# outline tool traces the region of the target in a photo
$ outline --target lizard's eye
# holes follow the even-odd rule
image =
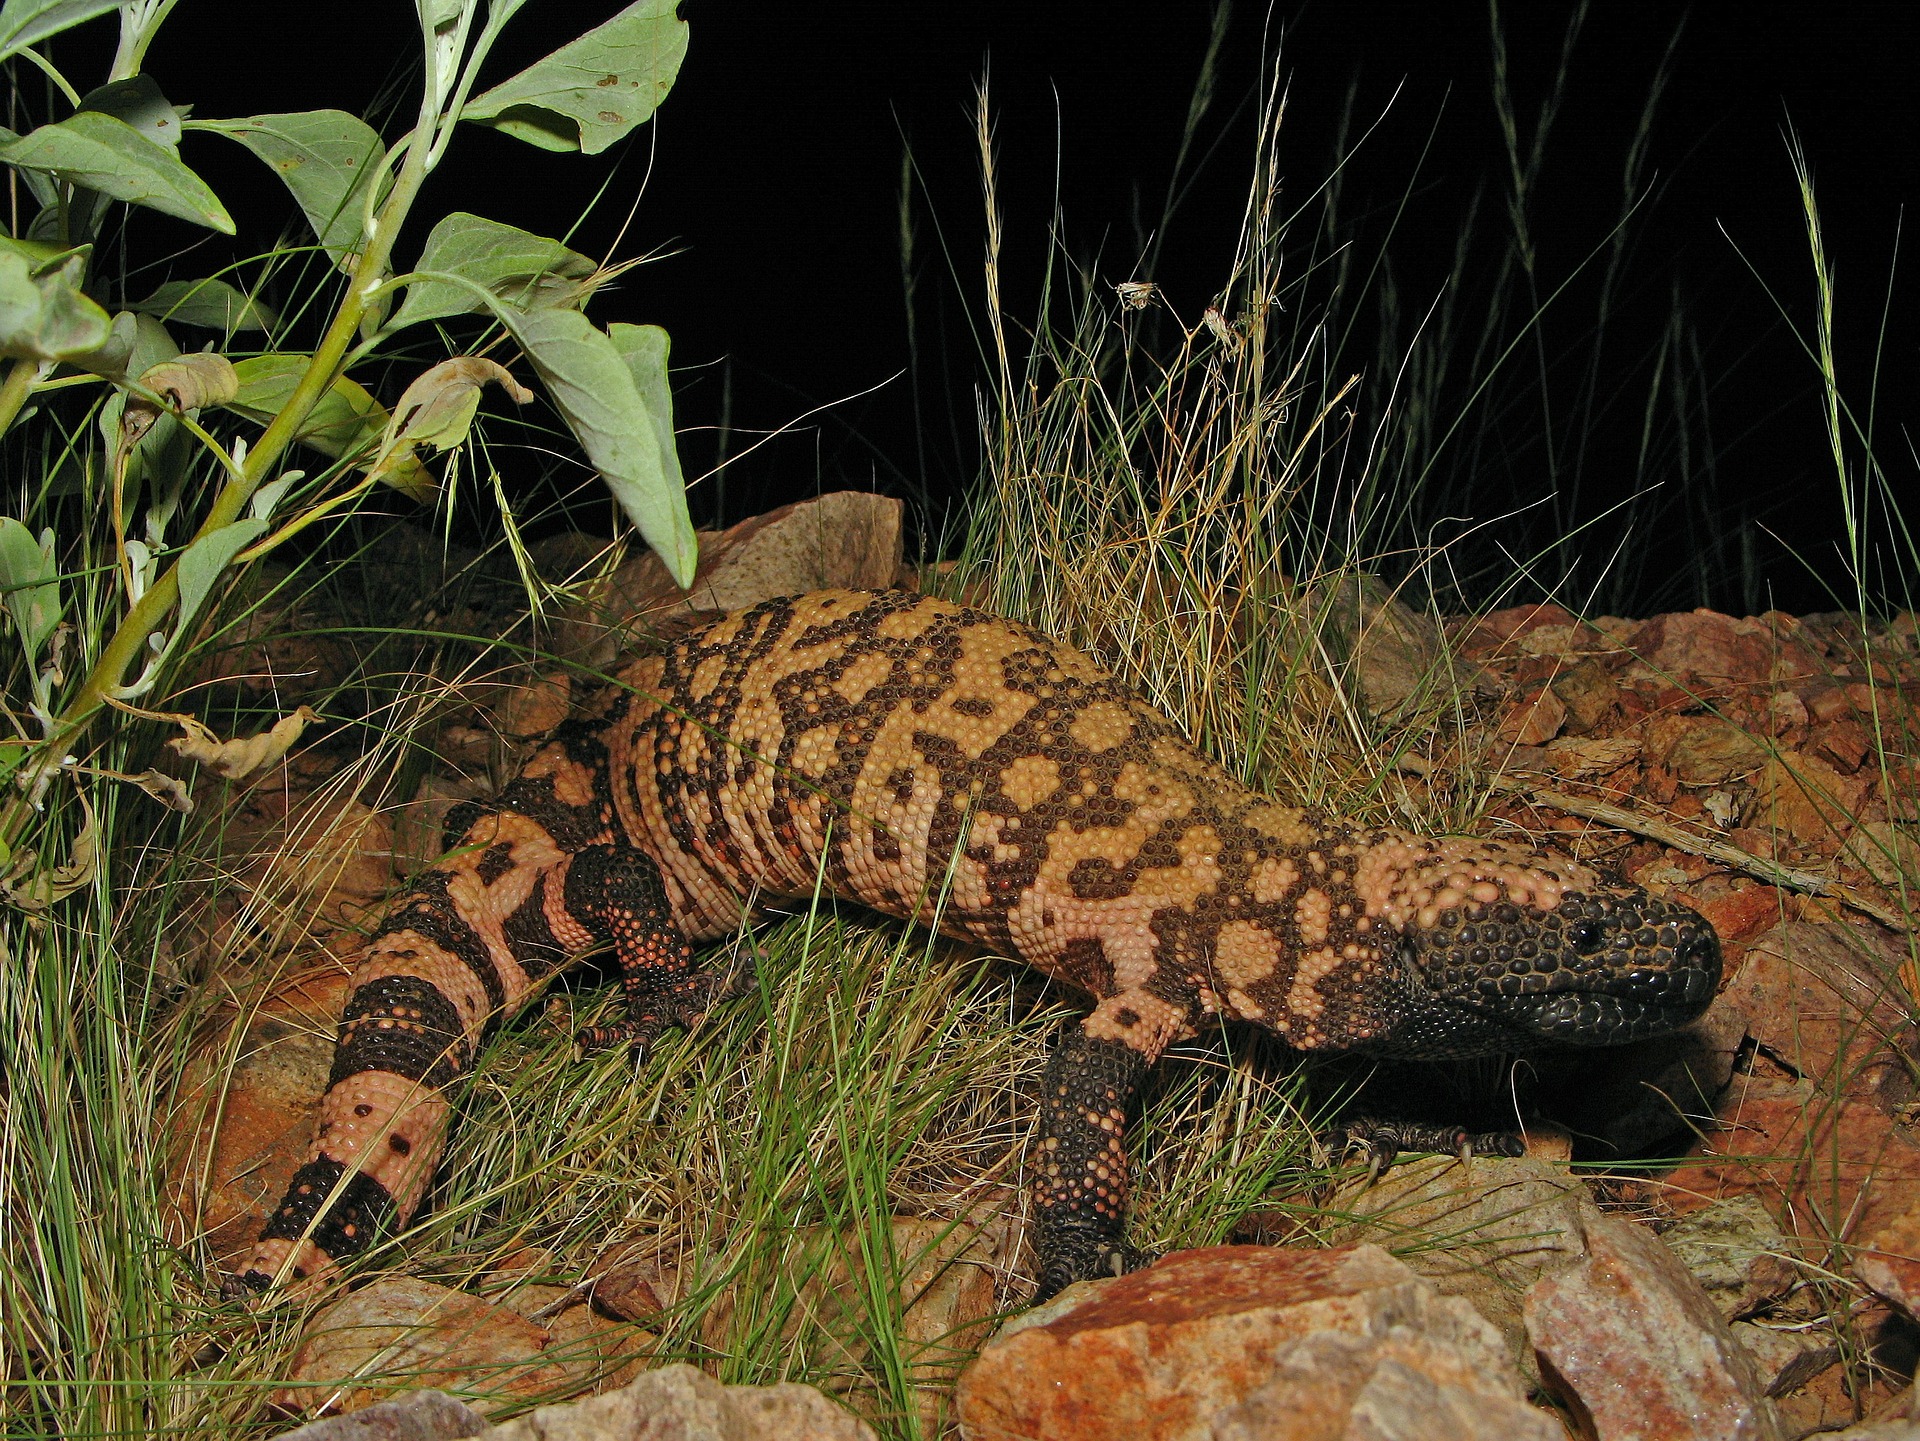
[[[1603,928],[1596,922],[1589,920],[1579,922],[1568,930],[1568,941],[1576,953],[1583,955],[1590,955],[1600,948],[1604,937]]]

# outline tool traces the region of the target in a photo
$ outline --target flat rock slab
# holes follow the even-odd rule
[[[748,519],[721,533],[701,532],[697,576],[690,590],[680,591],[652,551],[640,553],[606,577],[588,584],[584,601],[569,608],[556,625],[551,648],[561,656],[608,661],[621,652],[635,631],[642,635],[669,616],[689,611],[738,609],[775,597],[825,588],[881,589],[900,583],[902,562],[901,501],[863,492],[832,492]]]
[[[1602,1441],[1779,1441],[1781,1433],[1755,1366],[1697,1280],[1654,1234],[1632,1223],[1603,1215],[1585,1225],[1586,1259],[1537,1281],[1525,1297],[1525,1320],[1549,1381],[1591,1420],[1591,1435]]]
[[[411,1277],[392,1277],[352,1292],[312,1320],[294,1357],[287,1384],[275,1394],[275,1403],[295,1412],[353,1412],[404,1391],[426,1386],[451,1390],[484,1415],[538,1398],[566,1395],[589,1385],[594,1371],[570,1348],[557,1344],[554,1333],[501,1305]]]
[[[455,1441],[483,1434],[488,1429],[484,1417],[441,1391],[427,1389],[375,1404],[349,1414],[325,1418],[282,1434],[274,1441]]]
[[[961,1377],[956,1398],[962,1434],[971,1441],[1012,1441],[1016,1438],[1126,1438],[1130,1441],[1208,1441],[1211,1437],[1268,1438],[1418,1437],[1547,1441],[1562,1434],[1550,1417],[1526,1405],[1522,1386],[1496,1330],[1462,1300],[1444,1297],[1376,1245],[1319,1250],[1241,1246],[1185,1251],[1123,1278],[1080,1283],[1008,1325]],[[1436,1417],[1454,1418],[1469,1429],[1433,1429]]]
[[[1387,1248],[1409,1247],[1402,1261],[1443,1294],[1462,1297],[1501,1331],[1517,1361],[1529,1367],[1533,1354],[1522,1317],[1522,1299],[1528,1287],[1543,1274],[1577,1263],[1584,1253],[1583,1225],[1600,1214],[1587,1189],[1565,1166],[1534,1158],[1474,1157],[1468,1160],[1435,1156],[1402,1162],[1370,1182],[1362,1178],[1339,1187],[1326,1202],[1326,1212],[1353,1218],[1325,1236],[1333,1244],[1373,1243]]]
[[[547,1406],[485,1432],[488,1441],[877,1441],[873,1429],[812,1387],[787,1382],[768,1386],[727,1386],[684,1362],[647,1372],[624,1389],[568,1405]]]

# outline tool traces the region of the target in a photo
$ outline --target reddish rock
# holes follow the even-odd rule
[[[1819,673],[1818,662],[1800,641],[1782,636],[1760,619],[1740,619],[1704,609],[1655,617],[1641,625],[1630,638],[1630,646],[1640,657],[1629,670],[1672,681],[1702,694],[1758,684],[1787,682]]]
[[[1752,942],[1737,973],[1719,999],[1745,1014],[1751,1036],[1799,1075],[1817,1084],[1824,1093],[1879,1100],[1888,1086],[1902,1086],[1909,1067],[1905,1054],[1913,1043],[1913,1028],[1907,1016],[1908,1002],[1894,977],[1905,954],[1884,943],[1876,932],[1845,925],[1784,922]],[[1882,1104],[1897,1104],[1909,1098],[1903,1088]]]
[[[1579,734],[1587,734],[1601,728],[1618,707],[1619,689],[1612,670],[1605,661],[1597,657],[1586,659],[1551,680],[1552,690],[1566,707],[1569,729]]]
[[[1775,1441],[1781,1435],[1753,1364],[1695,1278],[1652,1233],[1628,1221],[1602,1216],[1585,1226],[1587,1256],[1580,1264],[1545,1276],[1528,1290],[1524,1308],[1528,1330],[1542,1358],[1543,1375],[1590,1419],[1597,1441]]]
[[[1791,1248],[1786,1236],[1763,1204],[1750,1194],[1712,1203],[1679,1219],[1660,1238],[1702,1285],[1722,1315],[1732,1322],[1755,1314],[1788,1293],[1800,1272],[1786,1257]]]
[[[1715,1200],[1751,1193],[1759,1198],[1789,1234],[1798,1235],[1816,1257],[1832,1246],[1875,1234],[1905,1211],[1920,1205],[1920,1150],[1897,1121],[1869,1102],[1824,1098],[1810,1083],[1738,1077],[1719,1107],[1719,1128],[1705,1135],[1685,1162],[1664,1179],[1664,1197],[1669,1207],[1684,1214]]]
[[[1844,776],[1819,757],[1803,752],[1791,756],[1770,758],[1755,778],[1756,803],[1752,821],[1791,836],[1795,841],[1829,855],[1837,850],[1857,819],[1867,787],[1863,779]]]
[[[1686,887],[1674,892],[1672,898],[1691,906],[1708,919],[1725,948],[1737,955],[1758,937],[1786,920],[1786,894],[1775,888],[1759,884],[1746,883],[1704,898]]]
[[[1873,1291],[1899,1307],[1910,1317],[1920,1318],[1920,1206],[1895,1217],[1868,1235],[1863,1248],[1853,1258],[1852,1267],[1856,1276]]]
[[[317,1421],[278,1436],[274,1441],[453,1441],[482,1434],[488,1427],[482,1416],[438,1390],[413,1391],[396,1400],[377,1403],[356,1412]]]
[[[1320,1250],[1221,1246],[1172,1255],[1146,1270],[1108,1281],[1079,1283],[1052,1302],[1012,1321],[960,1378],[956,1399],[963,1435],[976,1441],[1039,1437],[1127,1438],[1131,1441],[1207,1441],[1215,1424],[1252,1425],[1243,1402],[1266,1414],[1286,1415],[1294,1395],[1295,1429],[1255,1434],[1308,1438],[1366,1434],[1346,1429],[1352,1398],[1336,1380],[1314,1393],[1315,1356],[1330,1336],[1375,1343],[1399,1330],[1457,1354],[1450,1369],[1428,1381],[1451,1386],[1470,1373],[1491,1398],[1519,1402],[1521,1385],[1504,1360],[1499,1335],[1462,1300],[1441,1297],[1397,1260],[1371,1245]],[[1396,1358],[1379,1358],[1372,1371],[1341,1347],[1340,1376],[1362,1375],[1361,1394],[1388,1359],[1406,1366],[1418,1349],[1410,1342]],[[1293,1376],[1308,1389],[1255,1398],[1266,1386],[1285,1384]]]
[[[1586,1186],[1565,1167],[1530,1155],[1521,1158],[1432,1156],[1406,1161],[1374,1178],[1359,1177],[1331,1191],[1322,1207],[1326,1215],[1353,1218],[1325,1233],[1332,1245],[1370,1243],[1406,1251],[1403,1262],[1444,1294],[1463,1298],[1501,1331],[1516,1359],[1530,1366],[1532,1357],[1520,1311],[1520,1297],[1538,1276],[1576,1262],[1582,1253],[1582,1223],[1599,1215]]]
[[[1525,693],[1511,705],[1496,727],[1496,736],[1509,744],[1521,746],[1541,746],[1558,734],[1566,721],[1566,707],[1550,687],[1542,686]]]
[[[1461,654],[1473,659],[1489,659],[1518,653],[1518,646],[1509,644],[1544,626],[1574,627],[1576,620],[1571,613],[1550,602],[1509,608],[1488,613],[1472,623],[1457,643]]]
[[[1342,664],[1342,680],[1376,716],[1390,716],[1417,702],[1450,696],[1465,677],[1455,677],[1440,626],[1431,615],[1413,610],[1379,577],[1361,573],[1341,575],[1335,584],[1322,586],[1309,603],[1324,616],[1324,637]]]
[[[1392,1326],[1382,1335],[1319,1334],[1301,1339],[1277,1358],[1274,1378],[1239,1403],[1214,1415],[1210,1441],[1452,1441],[1564,1441],[1565,1432],[1555,1418],[1522,1402],[1479,1369],[1487,1362],[1401,1326]]]
[[[1648,752],[1671,769],[1682,784],[1699,787],[1717,785],[1731,779],[1748,777],[1764,765],[1768,755],[1765,744],[1745,730],[1717,717],[1676,717],[1649,726]]]
[[[195,1048],[162,1132],[177,1139],[169,1165],[169,1209],[173,1239],[182,1245],[201,1240],[217,1266],[231,1266],[244,1256],[299,1165],[311,1137],[312,1117],[331,1071],[335,1020],[346,998],[350,969],[343,963],[327,962],[285,979],[245,1006],[225,1007],[215,1013],[207,1038]]]
[[[650,550],[630,560],[605,579],[589,584],[586,602],[570,609],[554,629],[554,652],[571,659],[611,660],[632,630],[690,610],[728,610],[825,587],[884,588],[898,583],[902,561],[901,501],[861,492],[832,492],[746,520],[722,533],[700,533],[698,570],[692,589],[682,593]]]
[[[1809,739],[1809,748],[1830,762],[1843,773],[1851,774],[1859,769],[1865,759],[1874,750],[1874,742],[1864,727],[1856,720],[1844,718],[1822,725],[1814,730]]]
[[[1864,872],[1880,885],[1895,889],[1903,885],[1920,889],[1920,831],[1911,821],[1898,826],[1888,820],[1867,820],[1853,830],[1837,857],[1844,863]]]

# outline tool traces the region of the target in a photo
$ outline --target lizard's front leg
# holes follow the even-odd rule
[[[1032,1174],[1038,1282],[1032,1303],[1044,1302],[1072,1281],[1119,1274],[1143,1264],[1146,1257],[1123,1241],[1130,1194],[1125,1133],[1152,1058],[1126,1042],[1091,1035],[1085,1024],[1070,1027],[1050,1056],[1043,1079],[1041,1130]]]
[[[693,1028],[728,990],[728,976],[698,967],[691,947],[676,923],[657,866],[649,856],[631,845],[616,843],[589,847],[571,859],[565,885],[565,907],[577,932],[561,938],[578,947],[594,943],[611,943],[628,1002],[628,1020],[612,1026],[582,1028],[577,1037],[588,1052],[626,1044],[643,1053],[666,1028]]]

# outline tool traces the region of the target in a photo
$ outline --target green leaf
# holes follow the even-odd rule
[[[598,154],[650,117],[672,86],[686,52],[688,26],[676,17],[678,0],[638,0],[601,25],[470,102],[463,108],[461,118],[492,126],[542,149]]]
[[[187,128],[215,131],[243,144],[283,178],[319,241],[343,269],[350,269],[361,241],[364,191],[371,177],[378,173],[385,146],[377,132],[358,118],[335,109],[259,115],[242,119],[188,122]]]
[[[16,249],[0,249],[0,355],[39,360],[64,360],[96,350],[109,340],[112,325],[106,312],[80,291],[85,269],[85,256],[75,252],[54,266],[37,266]]]
[[[659,326],[616,323],[608,327],[609,336],[632,377],[659,444],[661,470],[668,488],[684,496],[685,483],[677,452],[673,419],[672,396],[667,374],[670,340],[667,332]]]
[[[107,114],[121,120],[154,143],[178,151],[183,115],[166,98],[151,77],[140,75],[98,87],[83,96],[78,109]]]
[[[330,458],[367,461],[385,433],[391,418],[386,408],[357,382],[345,376],[339,377],[308,415],[295,439]],[[239,394],[224,407],[260,424],[268,424],[288,402],[310,362],[309,355],[280,353],[251,357],[233,366],[240,383]],[[380,476],[382,482],[419,501],[431,497],[434,488],[431,476],[416,458]]]
[[[0,517],[0,606],[10,614],[30,665],[59,623],[62,610],[58,582],[58,566],[53,551],[53,532],[48,530],[37,540],[27,526],[13,517]]]
[[[116,9],[118,0],[6,0],[4,8],[0,8],[0,61],[53,35]]]
[[[0,146],[0,161],[54,175],[65,181],[129,203],[143,205],[232,236],[236,225],[208,186],[165,147],[150,140],[121,119],[95,111],[80,111],[63,121],[50,124]]]
[[[465,212],[453,212],[435,225],[428,237],[416,269],[459,274],[524,310],[577,302],[581,287],[566,282],[586,279],[597,270],[595,262],[559,242]],[[393,328],[483,309],[486,303],[469,289],[451,284],[424,280],[408,285],[405,298],[389,325]]]
[[[179,611],[173,637],[166,648],[169,652],[184,634],[214,586],[237,554],[268,530],[269,521],[256,518],[247,518],[235,521],[195,540],[182,555],[178,563],[179,587]]]
[[[278,318],[269,307],[220,280],[210,278],[194,281],[175,281],[163,283],[148,298],[128,305],[130,310],[181,323],[232,332],[269,328]]]
[[[692,584],[698,550],[676,459],[668,466],[673,444],[671,432],[661,434],[655,420],[656,409],[645,397],[625,356],[612,337],[597,329],[578,311],[555,309],[519,313],[502,306],[500,317],[527,355],[571,429],[633,523],[683,589]],[[628,337],[629,347],[639,353],[645,347]],[[664,387],[664,346],[660,383]]]

